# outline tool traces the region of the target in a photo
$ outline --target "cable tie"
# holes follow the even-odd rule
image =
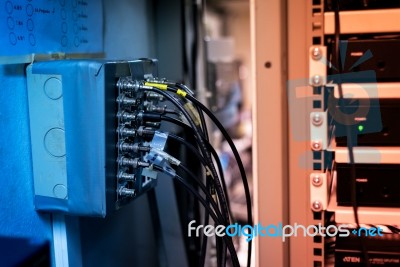
[[[187,93],[184,91],[180,89],[179,88],[176,92],[176,94],[182,97],[186,97]]]
[[[162,90],[167,90],[168,86],[167,84],[162,84],[150,82],[145,82],[145,86],[149,86]]]
[[[150,147],[155,148],[162,151],[163,150],[164,150],[168,137],[168,134],[163,132],[156,131],[150,144]]]

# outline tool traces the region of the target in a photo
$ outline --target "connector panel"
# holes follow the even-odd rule
[[[30,122],[35,199],[35,209],[42,211],[57,212],[85,216],[104,216],[154,186],[156,176],[150,171],[144,171],[146,178],[142,178],[144,169],[149,165],[143,163],[140,158],[143,148],[144,136],[151,134],[151,130],[133,122],[121,123],[118,114],[123,111],[133,114],[140,113],[146,101],[146,94],[130,94],[119,90],[117,83],[121,77],[128,77],[132,80],[143,80],[157,76],[157,62],[152,60],[117,61],[88,60],[65,60],[61,61],[39,62],[28,65],[27,71],[29,112]],[[122,186],[133,183],[139,178],[146,186]],[[122,142],[121,137],[126,135],[127,142]]]

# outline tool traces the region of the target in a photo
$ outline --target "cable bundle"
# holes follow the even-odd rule
[[[161,172],[173,178],[181,184],[205,209],[204,225],[209,225],[210,216],[215,225],[229,226],[234,220],[230,211],[229,200],[222,167],[217,153],[209,141],[207,126],[205,122],[204,112],[221,132],[231,148],[239,168],[243,184],[247,207],[247,224],[253,225],[250,192],[244,167],[233,141],[222,125],[210,110],[194,97],[193,92],[184,85],[163,80],[134,81],[129,77],[122,77],[118,83],[120,89],[147,94],[157,94],[160,98],[170,102],[176,110],[168,109],[150,104],[146,111],[141,111],[134,114],[120,114],[120,118],[145,122],[156,122],[166,121],[177,125],[192,133],[195,138],[195,144],[191,144],[184,139],[171,133],[166,133],[167,138],[183,145],[195,155],[204,168],[206,177],[205,181],[199,178],[187,167],[178,160],[160,149],[148,144],[141,145],[142,151],[147,150],[146,157],[137,160],[146,162],[151,165],[145,166],[154,171]],[[227,262],[227,251],[229,251],[233,266],[240,266],[232,238],[227,235],[216,237],[217,261],[218,266],[225,266]],[[201,240],[201,252],[199,258],[199,266],[204,266],[207,247],[207,237],[204,233]],[[247,266],[250,266],[252,245],[251,239],[248,243],[248,251]],[[136,144],[128,144],[124,143],[122,147],[126,149],[140,147]],[[146,127],[146,133],[159,133],[156,128]],[[177,174],[178,170],[186,174],[190,181]]]

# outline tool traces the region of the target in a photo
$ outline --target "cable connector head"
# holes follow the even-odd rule
[[[120,187],[118,190],[118,195],[124,197],[134,197],[136,193],[134,189],[130,189],[125,187]]]
[[[134,158],[134,159],[122,156],[117,159],[118,164],[121,166],[130,166],[134,168],[141,167],[147,167],[151,165],[147,162],[142,161],[138,158]]]
[[[123,137],[133,137],[137,136],[137,131],[135,129],[124,127],[126,126],[119,126],[116,131],[117,133],[118,134],[122,136]]]
[[[121,170],[117,175],[117,179],[119,180],[128,181],[133,181],[133,183],[136,179],[136,178],[135,174],[133,174],[127,173]]]
[[[119,90],[124,90],[137,92],[140,88],[141,84],[140,82],[136,80],[132,80],[132,78],[128,76],[127,77],[123,77],[119,78],[118,83],[117,81],[117,86]]]
[[[122,94],[118,96],[116,102],[123,106],[136,106],[141,102],[137,99],[128,97],[124,94]]]
[[[132,152],[136,153],[142,151],[142,152],[146,152],[150,151],[150,147],[148,146],[142,145],[138,143],[130,143],[125,141],[121,141],[117,146],[120,151],[127,152]]]
[[[150,101],[163,101],[164,99],[165,98],[161,95],[157,93],[153,92],[147,92],[146,97],[147,100]]]
[[[117,114],[118,119],[119,119],[124,122],[126,122],[133,121],[137,119],[137,115],[135,113],[131,113],[124,110],[123,111],[119,111]]]
[[[155,130],[151,128],[147,127],[140,126],[137,131],[137,134],[140,136],[148,136],[153,135],[155,134]]]

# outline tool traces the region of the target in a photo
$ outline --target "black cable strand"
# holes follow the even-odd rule
[[[228,200],[229,200],[229,195],[226,184],[223,168],[219,159],[219,157],[217,153],[210,143],[208,141],[204,140],[204,141],[211,153],[214,159],[217,164],[219,175],[224,193],[226,196]],[[166,120],[167,121],[183,127],[188,130],[193,131],[191,127],[179,120],[166,116],[162,116],[161,118]],[[199,152],[194,148],[195,147],[182,138],[178,136],[171,134],[169,136],[178,141],[181,142],[190,149],[193,153]],[[233,213],[232,213],[229,201],[227,201],[229,215],[231,219],[231,221],[234,221]],[[207,165],[203,162],[202,162],[205,167]],[[195,155],[198,157],[200,156]],[[196,152],[193,151],[196,150]]]
[[[233,242],[231,238],[227,238],[227,236],[226,235],[221,238],[226,241],[225,242],[224,244],[226,245],[231,255],[232,259],[233,266],[238,267],[240,267],[239,260],[238,262],[237,254],[234,247]],[[202,199],[200,195],[193,189],[192,190],[188,189],[194,194],[197,193],[196,198],[198,198],[205,208],[206,208],[213,219],[218,225],[225,225],[221,222],[223,222],[223,218],[222,221],[218,221],[214,214],[210,211],[212,211],[207,204],[206,200]],[[176,179],[182,183],[183,179],[177,176]],[[226,256],[224,252],[222,256],[223,259]],[[188,188],[189,185],[185,184],[183,185]],[[217,239],[221,237],[216,237]],[[223,267],[225,266],[220,266]]]
[[[210,151],[217,164],[218,170],[220,174],[221,183],[223,188],[223,190],[227,198],[229,201],[229,193],[226,184],[223,168],[218,155],[216,151],[211,145],[208,141],[206,144],[207,144]],[[228,209],[230,217],[231,217],[231,221],[234,221],[234,219],[232,211],[231,212],[230,202],[228,201]]]
[[[214,158],[217,164],[218,170],[220,175],[222,187],[227,199],[229,199],[229,196],[228,191],[226,185],[226,181],[225,181],[223,169],[217,153],[208,140],[204,140],[207,146]],[[177,125],[184,128],[185,129],[190,131],[194,131],[193,130],[190,126],[179,120],[168,116],[161,116],[161,119]],[[228,206],[228,211],[231,219],[233,220],[233,218],[229,201],[227,202]],[[203,138],[205,138],[204,135]]]
[[[207,125],[205,121],[204,115],[202,111],[197,107],[196,108],[199,115],[202,128],[203,133],[206,140],[209,140]],[[183,90],[191,95],[194,95],[190,92],[192,92],[187,86],[182,84],[177,83],[174,85],[178,87],[178,88]]]
[[[201,260],[199,266],[204,266],[207,244],[208,237],[205,235],[203,235],[201,254],[200,258]],[[183,170],[191,177],[195,180],[195,176],[188,168],[181,164],[181,165],[178,166]],[[217,249],[218,258],[217,262],[217,266],[226,266],[221,261],[223,257],[221,253],[219,253],[221,249]],[[209,188],[207,188],[209,186],[209,177],[207,177],[206,186],[206,188],[204,188],[202,188],[202,185],[203,184],[199,185],[201,187],[203,192],[204,191],[209,192]],[[219,248],[223,249],[221,246],[221,242],[222,240],[220,238],[216,237],[217,248]],[[204,225],[208,225],[209,219],[209,215],[207,210],[207,214],[205,216],[205,221]]]
[[[195,154],[198,159],[200,160],[202,165],[205,166],[207,165],[204,158],[202,156],[196,148],[191,144],[182,138],[173,134],[169,134],[168,137],[175,141],[179,142],[187,147],[191,152]],[[204,266],[207,247],[207,242],[208,238],[207,236],[203,234],[203,238],[202,239],[200,256],[199,261],[199,267]],[[206,208],[204,215],[204,221],[203,225],[208,225],[209,223],[209,216],[210,216],[207,209]],[[207,175],[206,180],[206,188],[207,192],[210,192],[210,180]],[[177,120],[175,121],[182,122],[178,120]],[[176,119],[172,118],[170,118],[174,120]]]
[[[222,125],[210,110],[207,109],[203,104],[193,97],[189,95],[186,95],[186,98],[199,107],[206,113],[219,129],[228,143],[231,148],[237,162],[240,171],[245,193],[247,210],[248,218],[248,224],[253,225],[252,213],[251,200],[249,186],[248,186],[246,173],[242,162],[241,161],[240,156],[232,140],[227,132]],[[250,240],[248,244],[248,253],[247,266],[250,266],[251,262],[252,241]],[[173,88],[167,87],[170,91],[177,92]]]
[[[221,178],[222,187],[225,194],[228,200],[227,202],[229,217],[233,218],[229,201],[228,192],[226,187],[226,183],[224,177],[222,166],[220,162],[217,154],[213,147],[209,143],[207,140],[204,140],[211,152],[217,164],[219,173]],[[177,119],[166,116],[162,116],[162,119],[180,126],[187,130],[193,132],[193,129],[188,125]],[[205,234],[203,237],[200,260],[200,265],[198,266],[203,266],[206,252],[207,244],[207,238]],[[173,138],[181,142],[185,145],[191,150],[196,150],[192,145],[188,143],[182,138],[175,136]],[[204,225],[208,225],[208,216],[209,216],[207,211],[205,211],[205,221]],[[207,190],[210,190],[211,188],[209,181],[209,177],[207,175],[206,180],[207,186]],[[218,259],[219,265],[222,257],[223,258],[226,256],[221,256],[217,248]],[[218,247],[222,244],[217,240],[217,245]],[[215,179],[219,179],[217,176]]]
[[[204,142],[200,132],[187,111],[182,106],[177,99],[176,99],[171,95],[166,92],[153,87],[152,90],[162,95],[178,108],[187,119],[194,131],[196,137],[197,137],[200,150],[202,151],[203,155],[209,163],[209,169],[211,172],[213,177],[218,177],[218,175],[214,165],[212,161],[211,156]],[[227,206],[228,206],[226,196],[224,195],[222,186],[219,179],[214,179],[215,186],[218,197],[221,203],[221,207],[222,213],[225,219],[225,225],[229,225],[230,221],[229,220],[229,212]],[[226,247],[224,243],[222,245],[223,247],[221,255],[222,261],[224,264],[226,260]],[[173,88],[174,92],[178,90],[175,88]],[[170,91],[172,87],[168,86]],[[187,96],[191,96],[188,93]],[[144,90],[149,90],[148,88]]]
[[[162,120],[172,123],[181,127],[185,129],[185,130],[189,130],[193,132],[192,128],[188,125],[180,120],[169,116],[162,115],[161,118]]]
[[[205,140],[209,141],[208,131],[203,112],[197,107],[196,108],[200,118],[201,126],[201,127]],[[199,262],[199,266],[204,266],[207,246],[207,242],[208,238],[205,234],[203,237]],[[193,95],[193,93],[186,85],[178,83],[175,83],[175,86],[179,88],[189,94]],[[167,117],[169,118],[163,118],[166,120],[173,123],[185,128],[186,124],[185,125],[181,124],[181,121],[173,118]],[[209,215],[207,210],[205,210],[204,217],[204,225],[208,225],[209,221]],[[207,175],[206,180],[206,186],[208,192],[211,189],[210,180]],[[232,215],[229,202],[228,203],[228,210],[232,217]],[[226,186],[223,182],[223,187],[226,194]],[[173,119],[174,120],[169,120],[169,119]]]
[[[216,213],[216,214],[219,218],[223,219],[222,214],[221,214],[217,204],[214,200],[211,194],[207,191],[205,186],[202,182],[198,180],[194,174],[185,166],[185,165],[181,164],[177,167],[181,169],[186,173],[190,176],[190,177],[199,187],[204,194],[205,194],[206,200],[208,199],[213,209]]]
[[[224,225],[218,217],[223,215],[217,210],[219,209],[214,210],[209,206],[207,204],[206,200],[189,184],[181,177],[178,175],[173,176],[169,173],[164,171],[161,167],[157,166],[154,166],[154,168],[178,180],[188,191],[195,196],[208,211],[213,220],[220,225]],[[240,266],[235,249],[233,245],[233,240],[226,235],[222,237],[225,241],[225,243],[227,246],[231,254],[232,258],[232,262],[234,267],[240,267]],[[211,199],[210,199],[210,203],[216,203]]]
[[[191,126],[194,131],[200,149],[203,155],[208,162],[209,168],[211,172],[213,177],[218,177],[218,175],[209,153],[201,135],[192,119],[188,113],[173,96],[164,91],[154,88],[152,89],[143,89],[145,90],[152,91],[157,93],[163,96],[167,99],[178,108],[187,119]],[[225,219],[225,225],[229,225],[229,214],[227,206],[227,202],[221,185],[219,179],[214,179],[216,187],[216,191],[221,204],[222,213]]]
[[[238,152],[231,138],[222,125],[218,120],[203,104],[193,97],[187,94],[187,99],[194,103],[196,107],[202,110],[210,117],[220,130],[229,144],[235,156],[235,158],[238,163],[241,174],[241,177],[244,185],[245,191],[246,200],[248,217],[248,221],[250,225],[252,225],[251,204],[250,194],[247,182],[247,178]],[[248,253],[247,266],[250,266],[251,262],[251,251],[252,241],[250,240],[248,244]],[[223,247],[222,250],[223,252],[227,252]],[[225,260],[223,256],[222,262],[225,263]],[[229,211],[230,213],[230,206],[228,203]],[[224,187],[225,191],[227,192],[226,187]],[[218,248],[218,241],[217,246]],[[228,195],[225,196],[228,197]],[[218,256],[217,259],[218,261]]]
[[[233,218],[230,205],[228,192],[226,188],[226,185],[221,164],[217,157],[215,157],[215,152],[214,157],[218,165],[218,167],[222,182],[223,190],[226,196],[227,200],[228,210],[230,217],[230,218],[234,219]],[[200,124],[202,131],[204,139],[208,142],[206,143],[209,144],[209,139],[207,125],[205,120],[204,115],[200,108],[196,106],[196,111],[198,112],[200,120]],[[207,240],[207,236],[204,235],[202,248],[201,251],[201,261],[203,264],[200,263],[199,267],[200,266],[204,265],[204,256],[205,258],[207,243],[206,245]],[[178,83],[175,83],[175,86],[189,94],[194,96],[194,95],[193,91],[186,86],[186,85]],[[181,121],[177,120],[174,122],[173,120],[169,120],[169,121],[187,129],[186,125],[182,124],[181,125]],[[211,184],[209,183],[209,179],[210,178],[206,177],[207,181],[206,182],[208,191],[209,190],[211,190]],[[205,222],[209,223],[208,222],[208,214],[206,210],[205,212]],[[208,146],[212,148],[211,144]]]
[[[193,145],[187,142],[187,141],[180,137],[173,134],[169,134],[169,137],[176,141],[180,142],[186,146],[189,150],[191,150],[202,163],[205,167],[206,165],[205,161],[204,159]],[[214,158],[217,163],[218,168],[220,173],[220,176],[225,194],[228,196],[228,192],[227,190],[223,172],[222,166],[220,161],[219,161],[217,153],[213,147],[207,142],[206,144],[208,145]],[[205,234],[203,237],[201,253],[202,256],[199,258],[203,260],[201,260],[199,266],[203,266],[204,264],[204,258],[206,253],[207,243],[207,237]],[[205,220],[204,225],[208,225],[208,213],[209,212],[205,211]],[[233,217],[230,206],[230,205],[228,201],[228,208],[229,214],[233,222]],[[208,193],[210,189],[208,177],[207,176],[206,186]],[[182,121],[176,120],[180,122]]]
[[[202,151],[204,156],[209,162],[209,169],[211,172],[214,179],[213,179],[218,198],[221,203],[221,207],[222,213],[225,217],[226,222],[227,226],[230,222],[228,202],[224,193],[223,188],[219,179],[218,180],[218,175],[214,165],[210,154],[205,144],[201,133],[191,118],[188,112],[180,105],[179,100],[169,95],[166,91],[161,93],[165,93],[165,97],[170,96],[169,100],[180,108],[182,112],[185,116],[191,125],[197,138],[197,142],[201,151]],[[216,237],[217,242],[217,262],[220,262],[223,267],[226,263],[226,248],[225,243],[219,241],[220,237]],[[173,88],[176,93],[177,89]],[[171,88],[169,85],[167,88]],[[190,94],[187,95],[190,96]]]
[[[360,227],[358,212],[357,199],[356,184],[356,172],[353,147],[354,145],[351,131],[350,120],[349,116],[345,116],[345,124],[347,140],[347,145],[349,156],[350,171],[351,187],[351,197],[354,216],[355,222],[359,230]],[[340,51],[340,18],[339,14],[340,8],[340,1],[336,0],[336,6],[334,14],[335,26],[335,44],[336,62],[338,70],[338,78],[339,104],[339,108],[344,108],[343,98],[344,98],[342,86],[342,82],[341,75],[343,71],[342,66]],[[370,267],[369,257],[363,237],[361,235],[360,240],[363,257],[366,265],[364,266]]]
[[[202,164],[206,166],[204,158],[203,158],[193,145],[192,145],[182,138],[177,136],[171,135],[168,136],[182,143],[186,146],[193,152],[196,154],[197,158],[201,159],[202,163]],[[207,247],[207,243],[208,237],[205,235],[203,235],[201,249],[199,264],[199,266],[204,266]],[[181,121],[167,116],[163,116],[162,119],[180,126],[186,129],[191,129],[189,130],[193,131],[192,128]],[[207,210],[205,210],[204,217],[204,225],[208,225],[209,221],[209,215]],[[206,178],[206,189],[209,193],[210,187],[210,180],[208,176]],[[222,176],[223,174],[220,164],[218,164],[220,175],[222,172]],[[225,184],[223,181],[222,185],[223,185],[224,192],[227,193]],[[228,210],[231,217],[232,217],[229,203],[228,201]],[[217,163],[221,163],[218,160],[219,159],[216,159]]]
[[[224,248],[222,245],[223,243],[221,238],[217,237],[216,238],[217,255],[218,259],[217,260],[217,266],[221,266],[225,267],[226,265],[226,258],[225,260],[226,255],[224,255]],[[200,183],[201,182],[197,180],[195,176],[188,168],[181,164],[178,166],[187,173],[192,179],[196,179],[196,183],[197,181],[200,188],[201,188],[203,192],[208,192],[204,185]],[[206,246],[206,243],[203,243],[203,245],[205,244]],[[207,223],[208,224],[203,224],[205,225],[209,224]],[[205,234],[204,237],[206,237]],[[207,238],[204,239],[207,240]],[[221,252],[223,253],[218,253]]]

